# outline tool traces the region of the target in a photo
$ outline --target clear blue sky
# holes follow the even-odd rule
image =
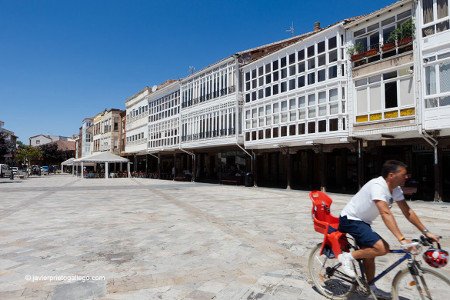
[[[38,1],[0,0],[0,120],[5,121],[5,128],[14,131],[22,142],[27,143],[29,137],[40,133],[67,136],[77,133],[83,118],[92,116],[106,108],[124,108],[124,100],[146,86],[158,85],[166,80],[185,77],[192,65],[197,70],[239,51],[287,38],[291,35],[286,31],[293,21],[296,35],[312,30],[314,21],[319,21],[325,26],[346,18],[371,12],[394,2],[383,0],[378,1],[342,0],[319,1],[305,0],[274,1],[218,0],[185,1],[115,0],[42,0]]]

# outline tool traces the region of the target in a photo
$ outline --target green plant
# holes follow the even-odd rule
[[[408,37],[412,37],[414,36],[415,26],[412,19],[408,19],[408,20],[404,22],[399,26],[390,34],[388,39],[387,42],[389,43],[397,41]]]
[[[347,48],[347,53],[351,56],[355,54],[356,54],[360,53],[363,49],[363,44],[359,42]]]

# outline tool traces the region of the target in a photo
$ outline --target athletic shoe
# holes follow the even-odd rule
[[[344,252],[338,256],[338,259],[341,264],[342,264],[341,269],[345,274],[352,278],[355,278],[356,276],[353,263],[354,259],[351,254],[352,253]]]

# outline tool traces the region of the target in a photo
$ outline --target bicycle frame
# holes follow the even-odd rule
[[[404,254],[404,256],[399,259],[390,266],[384,270],[384,271],[377,275],[374,279],[367,283],[370,285],[374,284],[376,282],[383,277],[388,273],[406,260],[410,260],[412,259],[412,255],[410,253],[400,249],[396,250],[390,250],[390,253]]]

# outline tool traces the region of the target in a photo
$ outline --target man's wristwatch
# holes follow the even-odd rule
[[[422,233],[426,235],[428,232],[429,234],[429,230],[425,228],[426,229],[422,230]]]

